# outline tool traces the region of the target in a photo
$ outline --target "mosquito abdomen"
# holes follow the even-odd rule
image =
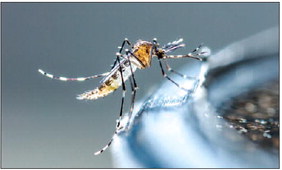
[[[85,93],[78,95],[77,99],[82,100],[95,100],[99,98],[104,97],[108,95],[119,88],[121,85],[121,84],[117,79],[113,79],[112,77],[104,83],[102,84],[98,87],[93,90],[85,92]]]
[[[104,97],[108,95],[116,90],[122,85],[122,81],[120,71],[118,68],[117,70],[103,81],[101,85],[93,90],[85,92],[85,93],[78,95],[77,99],[82,100],[95,100],[99,98]],[[124,82],[129,78],[136,69],[137,68],[136,66],[132,64],[132,73],[129,65],[122,65],[122,74]]]

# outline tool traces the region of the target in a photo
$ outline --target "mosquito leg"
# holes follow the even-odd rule
[[[126,88],[123,76],[122,69],[120,62],[120,55],[122,54],[118,53],[117,54],[117,60],[116,60],[120,67],[119,68],[121,78],[122,82],[122,90],[123,90],[122,94],[122,98],[120,112],[119,119],[118,119],[115,131],[112,137],[106,146],[105,146],[100,150],[94,153],[94,155],[98,155],[105,151],[111,144],[113,140],[115,135],[118,133],[119,129],[121,129],[120,124],[121,118],[122,118],[124,102],[126,90]]]
[[[133,48],[132,44],[130,42],[126,37],[123,42],[121,47],[120,48],[119,53],[121,53],[124,47],[124,46],[126,42],[128,46],[129,45],[132,49]]]
[[[157,44],[158,46],[157,39],[158,38],[155,38],[151,41],[153,41],[153,50],[151,50],[151,56],[153,52],[154,49],[156,52],[157,48]]]
[[[195,55],[195,54],[190,53],[186,55],[167,55],[162,58],[166,59],[170,59],[183,58],[191,58],[202,61],[203,59],[200,57],[196,57],[201,55],[199,54]]]
[[[197,80],[197,78],[195,77],[185,75],[176,71],[172,69],[166,60],[164,59],[163,61],[165,62],[166,68],[169,72],[173,73],[180,76],[185,79]]]
[[[132,64],[129,58],[129,54],[133,56],[136,58],[138,58],[133,55],[135,54],[131,53],[128,49],[124,50],[126,51],[127,60],[128,60],[130,68],[133,81],[133,87],[136,88],[137,88],[137,85],[134,74],[132,67]]]
[[[129,79],[130,80],[131,90],[132,94],[130,95],[132,96],[131,99],[130,109],[129,114],[129,118],[127,123],[126,128],[128,128],[134,108],[135,100],[136,92],[138,88],[135,78],[134,73],[132,67],[131,60],[130,62],[129,55],[130,53],[128,49],[124,50],[126,51],[126,54],[128,58],[127,58],[128,60],[131,72],[131,75]]]
[[[164,77],[170,81],[178,87],[183,90],[188,92],[192,92],[192,91],[183,87],[179,84],[173,80],[169,77],[168,76],[165,72],[163,68],[162,63],[160,58],[158,58],[158,59],[162,73],[163,77]]]
[[[190,53],[189,53],[186,55],[167,55],[163,56],[164,59],[173,58],[171,59],[182,58],[191,58],[202,61],[206,59],[205,57],[198,57],[200,56],[205,55],[210,52],[205,51],[201,51],[202,45],[199,45],[199,46]]]
[[[122,91],[123,89],[122,94],[122,100],[121,104],[120,113],[117,125],[116,127],[118,128],[119,127],[123,112],[124,101],[125,97],[126,89],[125,83],[122,71],[122,68],[120,62],[120,55],[122,54],[118,53],[117,57],[117,61],[119,65],[119,69],[121,77],[122,83]]]
[[[121,53],[126,43],[128,44],[126,45],[129,45],[132,49],[133,47],[130,41],[126,38],[125,38],[121,46],[117,48],[119,48],[119,53]],[[117,58],[114,63],[115,64],[113,64],[111,69],[113,69],[115,66],[117,62]]]
[[[131,89],[131,98],[130,109],[128,113],[128,121],[126,122],[125,129],[128,130],[129,128],[129,126],[132,115],[134,108],[135,99],[136,93],[136,89],[134,87],[132,77],[129,78]]]
[[[131,104],[130,110],[129,114],[130,112],[130,117],[128,118],[131,118],[131,115],[134,109],[135,100],[136,92],[138,88],[137,84],[135,83],[134,82],[135,81],[133,77],[132,76],[133,81],[133,84],[131,80],[130,82],[131,82],[132,95]]]
[[[62,81],[83,81],[93,79],[95,78],[107,76],[109,73],[110,72],[106,72],[101,74],[85,77],[69,78],[66,77],[56,76],[53,75],[43,71],[44,70],[39,69],[38,71],[43,75],[52,79],[54,79]]]
[[[130,79],[131,89],[131,99],[130,110],[128,115],[129,115],[127,124],[126,125],[126,129],[130,128],[129,127],[130,122],[134,108],[136,93],[138,88],[136,84],[134,84],[134,78],[132,77],[130,77],[129,81]]]
[[[117,133],[117,129],[116,129],[113,136],[112,137],[106,146],[105,146],[100,150],[94,153],[94,155],[98,155],[102,153],[106,150],[107,150],[107,149],[111,144],[114,138],[114,137]]]

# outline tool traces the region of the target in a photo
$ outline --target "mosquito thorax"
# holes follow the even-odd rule
[[[140,67],[138,68],[143,69],[149,67],[150,67],[151,63],[152,54],[153,44],[151,42],[140,40],[138,40],[134,46],[133,49],[133,53],[134,55],[138,60],[140,64]]]

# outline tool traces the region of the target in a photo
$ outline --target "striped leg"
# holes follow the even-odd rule
[[[137,58],[134,54],[127,49],[125,49],[126,53],[127,59],[129,62],[129,64],[131,72],[131,76],[133,80],[133,84],[134,88],[137,88],[137,85],[134,74],[132,67],[132,64],[130,60],[129,55],[131,55],[135,57],[136,58]]]
[[[173,73],[180,76],[185,79],[197,80],[197,78],[195,77],[188,76],[178,72],[172,69],[166,60],[164,59],[165,60],[161,60],[165,62],[166,68],[169,72]]]
[[[173,58],[171,59],[182,58],[191,58],[196,59],[202,61],[206,59],[207,58],[199,57],[200,56],[205,55],[210,52],[205,51],[202,51],[202,45],[200,45],[190,53],[186,55],[167,55],[163,56],[164,59],[168,59]]]
[[[190,96],[197,88],[199,84],[199,79],[195,77],[191,77],[180,73],[175,71],[169,66],[168,62],[164,59],[163,61],[165,61],[166,66],[167,70],[180,76],[185,79],[188,79],[195,80],[195,82],[193,88],[194,89],[189,90],[190,92],[188,96]]]
[[[120,62],[120,57],[121,55],[120,52],[118,56],[117,54],[117,61],[119,65],[119,70],[121,75],[122,85],[123,92],[122,93],[122,100],[121,104],[120,113],[118,121],[116,128],[118,128],[120,124],[120,121],[122,117],[123,111],[124,101],[125,97],[126,89],[125,83],[122,71],[122,68]]]
[[[130,120],[132,112],[133,112],[134,108],[135,99],[137,88],[138,90],[138,87],[136,83],[134,83],[134,79],[132,76],[130,80],[132,95],[131,102],[129,116],[130,116],[129,119]]]
[[[121,53],[124,47],[124,46],[126,42],[128,46],[129,45],[132,49],[133,48],[132,44],[130,42],[127,38],[125,38],[121,46],[117,48],[121,49],[119,51],[119,53]],[[117,58],[111,68],[112,70],[114,68],[117,62]]]
[[[169,77],[168,76],[165,72],[163,68],[162,63],[160,58],[158,58],[158,59],[162,73],[163,77],[164,77],[170,81],[174,84],[181,89],[190,93],[192,92],[192,91],[183,87],[179,84],[177,83]]]
[[[126,43],[132,48],[133,48],[132,44],[130,42],[126,37],[123,42],[121,47],[119,47],[120,51],[119,49],[119,53],[121,53],[124,47],[125,43]]]
[[[115,135],[117,134],[117,130],[115,130],[114,134],[111,139],[106,146],[105,146],[100,150],[94,153],[94,155],[98,155],[104,152],[111,144],[113,140]]]
[[[133,79],[132,77],[130,78],[131,89],[131,93],[132,91],[131,95],[131,99],[130,110],[128,116],[129,114],[127,125],[126,123],[126,128],[128,131],[130,123],[130,122],[134,108],[136,93],[138,88],[137,84],[136,87],[133,82],[134,82],[134,80],[131,80],[132,78]]]
[[[129,127],[129,125],[131,118],[134,108],[135,100],[136,92],[138,88],[135,78],[134,73],[132,69],[132,65],[130,59],[128,58],[130,68],[131,72],[131,77],[129,78],[131,87],[131,101],[129,115],[128,121],[126,125],[126,129],[130,128]],[[126,49],[126,54],[128,57],[130,53],[129,50]]]
[[[122,85],[123,92],[122,93],[122,98],[120,112],[119,119],[118,119],[115,131],[111,139],[106,146],[105,146],[100,150],[94,153],[94,155],[98,155],[105,151],[111,144],[114,138],[114,137],[122,127],[120,127],[120,122],[122,117],[123,111],[124,102],[126,90],[126,88],[123,76],[122,69],[120,62],[120,58],[121,54],[120,53],[116,53],[118,54],[117,57],[117,62],[119,65],[120,66],[119,69],[121,75]]]
[[[107,76],[110,73],[108,72],[107,72],[100,74],[87,77],[84,77],[70,78],[58,76],[55,76],[46,72],[42,71],[44,70],[39,69],[38,71],[43,75],[52,79],[54,79],[62,81],[83,81],[93,79],[95,78]]]

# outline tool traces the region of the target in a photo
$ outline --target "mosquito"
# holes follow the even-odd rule
[[[138,87],[134,76],[134,72],[138,69],[145,69],[150,67],[152,58],[154,57],[158,59],[159,65],[161,70],[162,76],[174,84],[181,89],[190,93],[194,92],[183,87],[175,81],[169,77],[165,71],[163,64],[165,64],[166,70],[170,72],[178,75],[186,79],[193,79],[198,80],[194,77],[189,77],[185,75],[175,71],[171,68],[166,59],[189,58],[195,59],[201,61],[205,60],[208,55],[209,51],[205,51],[202,45],[198,47],[191,52],[185,55],[169,55],[167,54],[177,49],[185,46],[182,38],[178,40],[169,43],[161,47],[158,43],[156,38],[153,39],[152,42],[148,41],[139,40],[133,45],[126,37],[119,48],[119,52],[116,53],[116,58],[114,63],[111,68],[110,72],[106,72],[101,74],[85,77],[69,78],[65,77],[55,76],[44,71],[40,69],[38,71],[42,74],[52,79],[55,79],[63,81],[84,81],[100,77],[104,77],[100,82],[100,86],[99,86],[93,90],[87,91],[77,96],[77,99],[82,100],[95,100],[99,98],[104,97],[117,90],[121,85],[122,89],[122,94],[121,105],[119,114],[119,118],[117,121],[116,128],[112,137],[108,144],[98,151],[93,154],[98,155],[105,151],[111,144],[115,136],[121,128],[122,128],[120,124],[123,114],[123,110],[126,91],[126,86],[125,82],[129,79],[131,90],[131,101],[129,113],[129,121],[131,116],[134,109],[134,105],[136,93]],[[129,46],[129,49],[124,49],[125,45]]]

